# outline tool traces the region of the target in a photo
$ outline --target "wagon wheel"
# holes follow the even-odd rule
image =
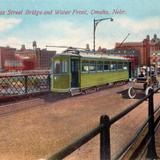
[[[133,99],[134,98],[136,97],[136,90],[132,87],[131,86],[128,90],[128,94],[129,98]]]
[[[146,97],[148,95],[150,90],[153,90],[153,87],[150,86],[146,88],[145,93]]]

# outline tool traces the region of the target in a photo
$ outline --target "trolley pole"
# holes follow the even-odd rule
[[[157,156],[155,144],[155,135],[154,128],[155,130],[154,117],[154,104],[153,97],[154,93],[152,88],[150,91],[149,89],[149,93],[151,93],[151,96],[149,97],[148,108],[149,125],[149,130],[148,132],[149,136],[151,139],[148,146],[147,158],[150,159],[157,159]]]
[[[100,119],[100,125],[103,125],[103,128],[100,133],[100,160],[110,160],[111,158],[111,152],[110,137],[110,120],[108,116],[106,115],[102,115]]]

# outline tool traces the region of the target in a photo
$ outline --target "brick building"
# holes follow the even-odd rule
[[[160,51],[160,39],[158,38],[157,37],[156,33],[152,39],[151,38],[150,48],[150,52],[153,53],[155,51]]]
[[[38,48],[36,49],[36,53],[37,61],[38,69],[48,69],[46,70],[51,69],[51,61],[52,57],[54,57],[56,53],[56,51],[49,51],[45,49],[42,49],[42,50]]]
[[[25,47],[23,47],[23,49],[16,51],[16,54],[18,54],[22,56],[28,57],[34,61],[35,65],[35,69],[47,70],[51,68],[51,58],[55,56],[56,52],[57,51],[49,51],[45,49],[36,48],[34,49],[25,49]]]
[[[140,53],[138,53],[140,52],[134,49],[126,50],[121,50],[115,49],[113,50],[107,50],[106,52],[107,54],[119,56],[130,59],[131,63],[131,76],[133,77],[137,75],[137,70],[139,62],[139,58],[138,58]]]
[[[18,56],[18,55],[22,57],[29,57],[34,63],[34,67],[35,69],[38,68],[38,61],[37,63],[38,60],[36,55],[36,51],[35,50],[22,48],[21,50],[17,50],[16,52],[16,56]]]
[[[139,51],[140,54],[139,59],[139,65],[145,65],[149,66],[150,64],[150,54],[153,50],[154,51],[160,50],[160,39],[158,38],[157,37],[156,33],[152,39],[151,40],[148,34],[147,36],[143,41],[139,42],[127,42],[122,44],[120,43],[116,43],[115,47],[116,49],[125,50],[135,49],[135,50]]]
[[[51,58],[55,56],[56,52],[57,51],[49,51],[45,49],[41,49],[36,47],[36,43],[34,40],[33,45],[33,49],[26,49],[24,44],[21,48],[20,50],[16,50],[16,48],[4,47],[0,47],[0,72],[15,70],[13,71],[20,70],[28,70],[32,69],[49,70],[51,69]]]
[[[160,69],[160,50],[158,51],[153,51],[150,55],[150,62],[151,64],[156,66],[156,67]]]
[[[15,60],[15,53],[16,49],[15,48],[5,47],[0,47],[0,72],[5,71],[5,64],[7,61],[8,60]]]

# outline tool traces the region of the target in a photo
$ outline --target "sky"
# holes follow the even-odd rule
[[[43,48],[47,45],[69,46],[78,47],[84,47],[89,43],[91,50],[93,47],[93,19],[110,18],[114,19],[113,23],[109,20],[102,21],[97,25],[96,32],[96,49],[100,46],[103,48],[107,48],[109,49],[114,48],[116,42],[122,42],[128,34],[130,34],[126,41],[142,41],[148,34],[152,38],[155,33],[160,37],[160,5],[159,0],[140,0],[142,1],[136,0],[129,1],[127,0],[99,0],[101,1],[93,0],[0,0],[0,46],[7,46],[13,47],[20,48],[22,44],[26,44],[26,48],[32,48],[32,43],[35,39],[38,47]],[[60,11],[64,11],[69,14],[64,15],[56,14],[55,15],[55,11]],[[30,14],[36,11],[41,12],[41,15]],[[120,11],[118,14],[114,12],[115,10]],[[26,11],[30,11],[27,14]],[[87,13],[85,14],[79,14],[81,13]],[[14,13],[19,13],[18,15]]]

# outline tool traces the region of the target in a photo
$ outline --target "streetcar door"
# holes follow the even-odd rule
[[[79,68],[79,60],[77,59],[71,59],[71,87],[74,88],[79,87],[79,79],[78,75],[80,74],[78,74]]]

